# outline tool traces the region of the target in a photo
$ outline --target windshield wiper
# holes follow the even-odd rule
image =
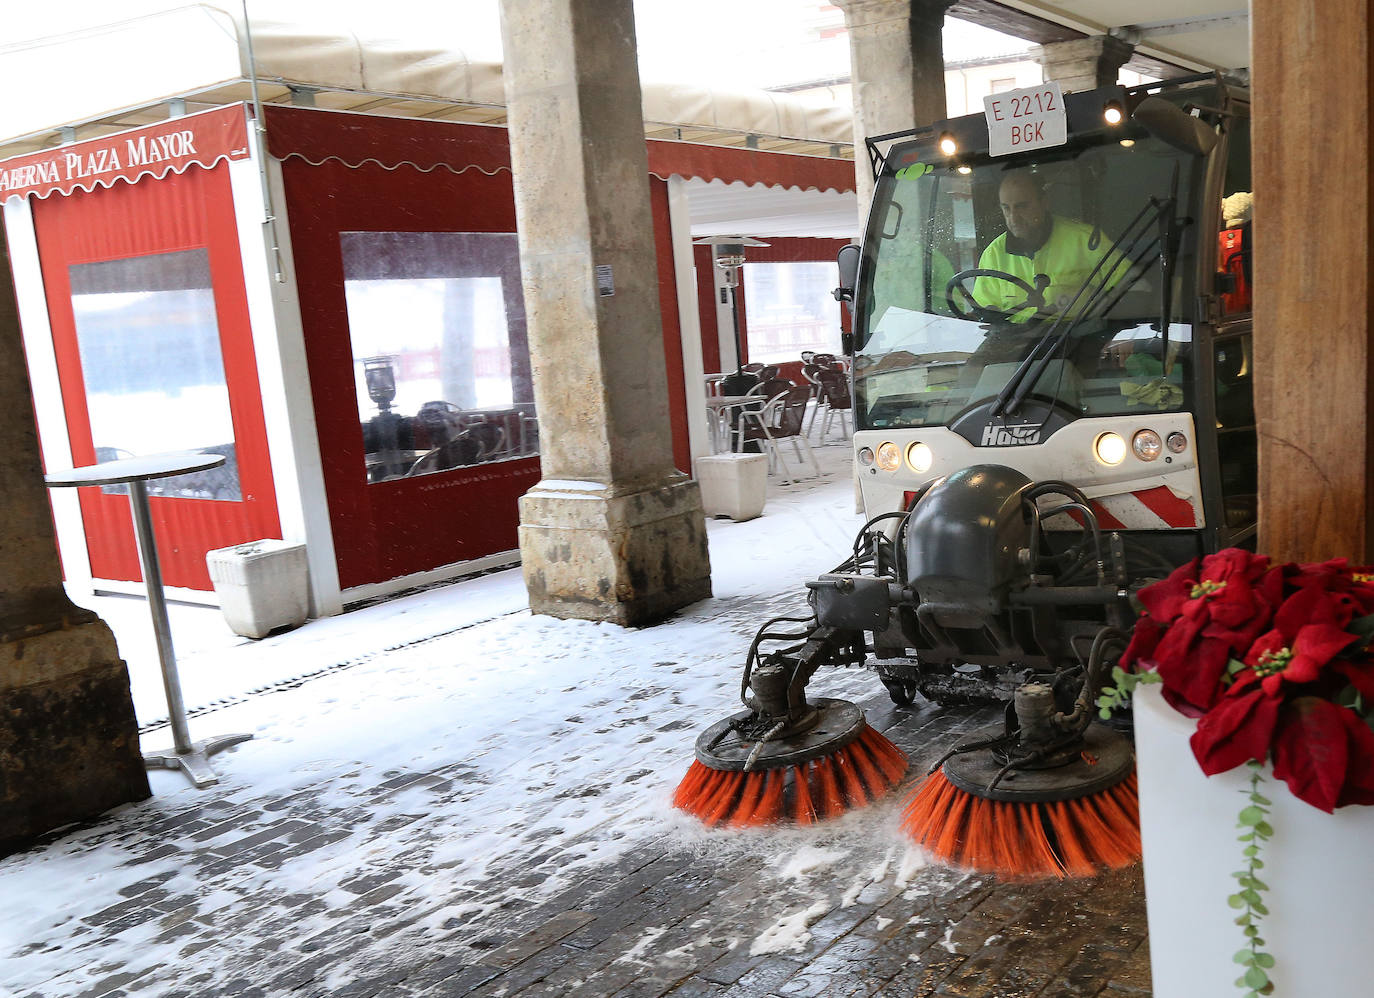
[[[1064,342],[1085,319],[1105,313],[1104,305],[1112,289],[1111,280],[1124,263],[1126,268],[1122,286],[1112,301],[1112,305],[1143,276],[1144,270],[1140,265],[1148,253],[1162,241],[1158,234],[1142,245],[1139,241],[1166,215],[1172,219],[1175,197],[1162,200],[1151,197],[1099,260],[1070,301],[1054,319],[1040,340],[1009,378],[999,393],[990,413],[993,417],[1016,412],[1026,396],[1039,381]],[[1070,315],[1089,287],[1093,288],[1081,312],[1070,319]],[[1170,255],[1170,249],[1161,245],[1161,255]],[[1173,227],[1170,221],[1161,225],[1161,231]],[[1104,274],[1103,267],[1110,259],[1111,266]]]

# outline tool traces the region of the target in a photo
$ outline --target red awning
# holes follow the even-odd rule
[[[282,106],[265,107],[268,153],[279,160],[296,156],[316,165],[332,159],[354,168],[370,161],[390,170],[405,163],[427,172],[441,166],[460,173],[473,167],[488,175],[511,168],[506,128],[499,126],[433,121]]]
[[[662,140],[648,140],[649,172],[661,180],[675,174],[690,179],[714,180],[809,190],[855,192],[855,168],[853,160],[762,151],[744,148]]]
[[[239,104],[175,118],[150,126],[0,161],[0,201],[12,197],[46,197],[55,193],[64,195],[76,190],[91,191],[98,187],[110,187],[119,180],[134,184],[148,175],[159,179],[171,172],[180,174],[193,165],[209,168],[222,159],[239,160],[249,156],[246,106]]]
[[[268,152],[278,159],[298,157],[316,165],[332,159],[354,168],[370,161],[391,170],[405,163],[425,172],[442,166],[455,172],[476,168],[487,174],[511,170],[506,126],[434,121],[280,106],[266,107]],[[663,180],[671,175],[806,190],[850,192],[855,190],[853,161],[677,141],[648,140],[649,173]]]

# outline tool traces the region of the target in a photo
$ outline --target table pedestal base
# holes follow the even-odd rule
[[[209,765],[208,757],[230,746],[252,739],[253,734],[239,733],[211,738],[193,743],[188,751],[184,753],[173,750],[145,753],[144,758],[145,769],[182,769],[198,790],[216,784],[219,779]]]

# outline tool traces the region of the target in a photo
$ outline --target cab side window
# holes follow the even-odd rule
[[[1220,338],[1215,342],[1213,358],[1218,451],[1222,494],[1227,528],[1242,528],[1255,522],[1257,514],[1257,439],[1253,405],[1253,349],[1251,332],[1247,331],[1240,334]]]
[[[1229,143],[1218,242],[1217,267],[1217,289],[1223,317],[1228,318],[1250,313],[1252,304],[1253,206],[1251,173],[1250,120],[1248,115],[1237,115],[1228,121]]]

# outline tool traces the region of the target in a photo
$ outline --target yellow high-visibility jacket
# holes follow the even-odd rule
[[[978,268],[1002,271],[1020,278],[1033,287],[1038,274],[1048,275],[1050,279],[1041,311],[1056,314],[1064,310],[1102,257],[1106,255],[1111,241],[1102,234],[1095,249],[1088,248],[1094,226],[1055,216],[1050,238],[1029,257],[1007,247],[1008,233],[1001,234],[982,252]],[[981,305],[1007,311],[1024,302],[1027,296],[1023,289],[997,278],[978,277],[973,286],[974,297]],[[1089,302],[1091,289],[1080,296],[1072,312],[1077,313]],[[1035,310],[1027,308],[1014,316],[1015,321],[1026,321],[1035,315]],[[1110,287],[1124,275],[1124,266],[1118,266],[1107,282]],[[1093,282],[1094,287],[1113,264],[1107,262]]]

